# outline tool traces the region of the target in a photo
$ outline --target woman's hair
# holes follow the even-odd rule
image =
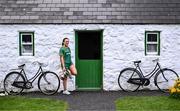
[[[62,45],[63,47],[64,45],[64,43],[66,39],[70,39],[66,37],[67,38],[63,38]]]

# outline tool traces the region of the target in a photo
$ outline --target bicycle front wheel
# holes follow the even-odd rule
[[[23,86],[24,88],[25,78],[22,76],[23,75],[18,72],[9,72],[11,73],[7,74],[4,80],[4,88],[5,92],[6,92],[10,95],[15,95],[20,94],[23,90],[24,89]]]
[[[155,77],[155,84],[158,88],[160,91],[165,92],[169,92],[169,88],[173,87],[175,83],[175,79],[176,81],[179,77],[177,73],[171,69],[163,69],[159,71]]]
[[[57,74],[53,72],[47,71],[48,72],[44,72],[39,78],[38,83],[38,87],[42,93],[47,94],[45,95],[50,95],[55,94],[58,90],[60,86],[60,82],[59,78]]]
[[[127,68],[121,71],[119,76],[118,79],[118,83],[120,87],[123,91],[130,92],[132,92],[138,90],[138,89],[140,86],[141,85],[135,84],[128,82],[131,77],[132,79],[135,78],[140,78],[140,74],[139,73],[136,69],[132,68]]]

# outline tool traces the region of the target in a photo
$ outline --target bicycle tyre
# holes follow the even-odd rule
[[[118,80],[118,84],[121,89],[126,92],[132,92],[137,91],[140,86],[140,85],[129,83],[128,82],[128,81],[132,75],[133,74],[133,77],[138,78],[140,78],[141,77],[139,71],[138,71],[134,68],[126,68],[122,70],[119,75]],[[134,72],[134,74],[132,73]]]
[[[169,88],[174,86],[175,82],[175,80],[179,79],[179,77],[177,73],[171,69],[163,68],[165,69],[160,70],[156,75],[154,81],[155,81],[155,85],[157,86],[160,91],[165,92],[169,92]]]
[[[18,72],[11,72],[7,74],[4,80],[4,88],[5,92],[6,92],[10,95],[17,95],[21,93],[24,89],[25,88],[21,88],[11,85],[15,82],[14,81],[18,82],[22,82],[23,83],[22,86],[24,86],[25,80],[24,76],[20,73]]]
[[[39,78],[38,83],[38,87],[41,92],[47,95],[51,95],[55,94],[58,90],[60,86],[60,80],[57,74],[53,72],[49,71],[47,71],[43,73]]]

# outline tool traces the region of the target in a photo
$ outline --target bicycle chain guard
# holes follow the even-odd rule
[[[25,84],[24,86],[25,82],[21,81],[14,81],[12,85],[13,86],[19,88],[25,88]]]
[[[32,88],[32,83],[30,82],[16,81],[14,81],[12,85],[13,86],[17,87],[18,88],[28,89]]]
[[[150,82],[148,78],[131,78],[126,82],[138,85],[142,85],[147,86],[151,83]]]

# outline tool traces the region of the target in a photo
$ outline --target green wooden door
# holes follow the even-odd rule
[[[79,90],[86,90],[101,89],[102,87],[102,31],[76,31],[75,35],[76,43],[76,66],[78,73],[77,77],[76,78],[76,88]]]

